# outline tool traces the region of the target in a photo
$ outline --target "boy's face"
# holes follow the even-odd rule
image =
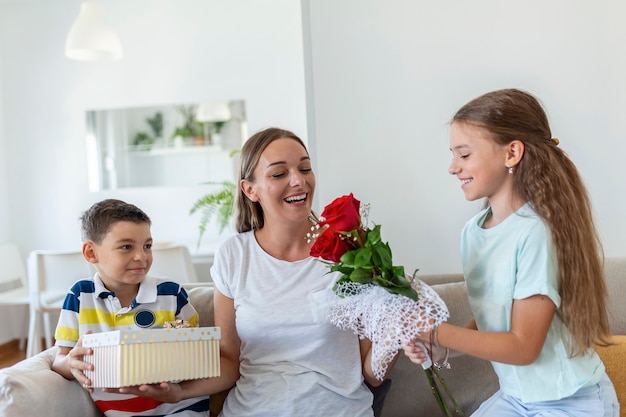
[[[150,269],[153,260],[152,249],[152,240],[149,223],[136,223],[128,221],[121,221],[113,224],[100,244],[96,244],[90,241],[84,244],[83,251],[87,260],[95,265],[105,286],[110,290],[122,289],[127,285],[137,286],[144,278]]]

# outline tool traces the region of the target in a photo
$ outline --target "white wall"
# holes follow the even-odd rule
[[[419,267],[422,273],[457,272],[461,270],[458,243],[462,226],[481,204],[466,202],[457,180],[446,173],[451,155],[448,149],[447,123],[455,111],[467,101],[490,90],[512,87],[525,89],[539,96],[547,108],[554,135],[579,168],[590,190],[606,255],[626,255],[625,191],[623,161],[626,150],[624,115],[626,109],[626,54],[623,46],[626,40],[626,3],[615,0],[596,2],[560,0],[519,2],[446,0],[436,2],[404,0],[371,1],[355,0],[305,0],[303,8],[310,21],[303,24],[310,29],[310,79],[313,122],[309,127],[315,134],[319,202],[323,205],[340,195],[353,192],[357,198],[372,204],[370,219],[382,225],[383,238],[391,243],[396,263],[405,265],[409,271]]]
[[[9,197],[7,189],[7,181],[8,171],[7,167],[8,159],[6,153],[6,148],[3,130],[4,121],[3,114],[3,104],[1,99],[0,101],[0,243],[6,242],[10,240],[9,225],[9,208],[8,203]],[[0,55],[0,81],[2,78],[2,60]],[[0,83],[0,99],[2,96],[2,83]]]
[[[92,193],[88,192],[85,140],[85,110],[92,109],[161,105],[220,100],[245,100],[249,133],[271,125],[277,125],[296,131],[307,141],[304,76],[300,2],[292,0],[98,0],[108,21],[117,31],[122,41],[125,55],[121,61],[101,63],[74,62],[63,57],[65,38],[79,11],[80,0],[0,0],[0,242],[11,240],[19,245],[25,258],[32,249],[66,249],[80,247],[79,215],[94,202],[111,197],[129,201],[144,209],[153,220],[152,234],[156,240],[186,243],[194,253],[198,236],[199,215],[189,216],[189,210],[195,201],[209,190],[209,186],[142,188]],[[8,325],[0,327],[0,344],[20,336],[19,329]],[[209,250],[220,237],[216,227],[208,230],[203,241]],[[200,272],[208,277],[207,264],[202,264]]]
[[[120,198],[136,204],[147,212],[153,220],[154,239],[187,243],[194,249],[198,233],[199,216],[189,216],[189,209],[198,197],[207,192],[208,186],[133,189],[93,193],[88,192],[85,140],[85,110],[90,109],[186,103],[226,99],[245,100],[250,134],[269,125],[279,125],[300,133],[306,141],[306,116],[300,3],[292,0],[108,0],[99,2],[109,23],[117,30],[124,47],[124,59],[115,62],[89,63],[68,60],[63,53],[66,35],[80,8],[80,0],[1,0],[0,5],[0,63],[3,130],[0,139],[8,155],[8,190],[1,195],[0,214],[7,211],[10,222],[9,236],[19,244],[24,254],[33,249],[75,248],[80,245],[78,216],[95,201],[110,197]],[[204,242],[210,245],[212,232]],[[0,173],[0,188],[4,176]]]

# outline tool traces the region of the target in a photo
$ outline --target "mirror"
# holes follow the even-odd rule
[[[247,133],[244,100],[230,100],[116,109],[90,110],[86,112],[89,191],[97,191],[133,187],[172,186],[190,186],[212,181],[233,180],[235,169],[231,151],[240,148]]]

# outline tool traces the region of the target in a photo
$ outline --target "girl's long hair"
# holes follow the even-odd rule
[[[260,203],[251,201],[243,192],[241,188],[241,180],[255,181],[254,173],[261,155],[269,144],[278,139],[288,138],[297,141],[306,151],[306,147],[301,139],[290,131],[274,127],[270,127],[256,133],[247,140],[242,148],[239,163],[239,182],[237,186],[238,191],[235,195],[235,207],[236,231],[240,233],[248,231],[261,229],[264,225],[264,214]]]
[[[557,313],[572,336],[571,355],[583,354],[595,344],[607,345],[610,332],[606,308],[607,292],[604,274],[602,246],[594,223],[589,195],[575,165],[558,145],[558,139],[553,139],[546,114],[538,100],[527,92],[514,89],[502,89],[485,94],[467,103],[454,115],[452,122],[468,123],[486,129],[496,143],[504,145],[519,139],[524,145],[523,157],[515,169],[513,181],[514,192],[530,205],[550,228],[556,250],[559,267],[559,288],[561,303]]]

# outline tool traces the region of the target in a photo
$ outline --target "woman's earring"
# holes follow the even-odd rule
[[[508,173],[511,174],[513,174],[513,167],[509,167],[508,169]]]

